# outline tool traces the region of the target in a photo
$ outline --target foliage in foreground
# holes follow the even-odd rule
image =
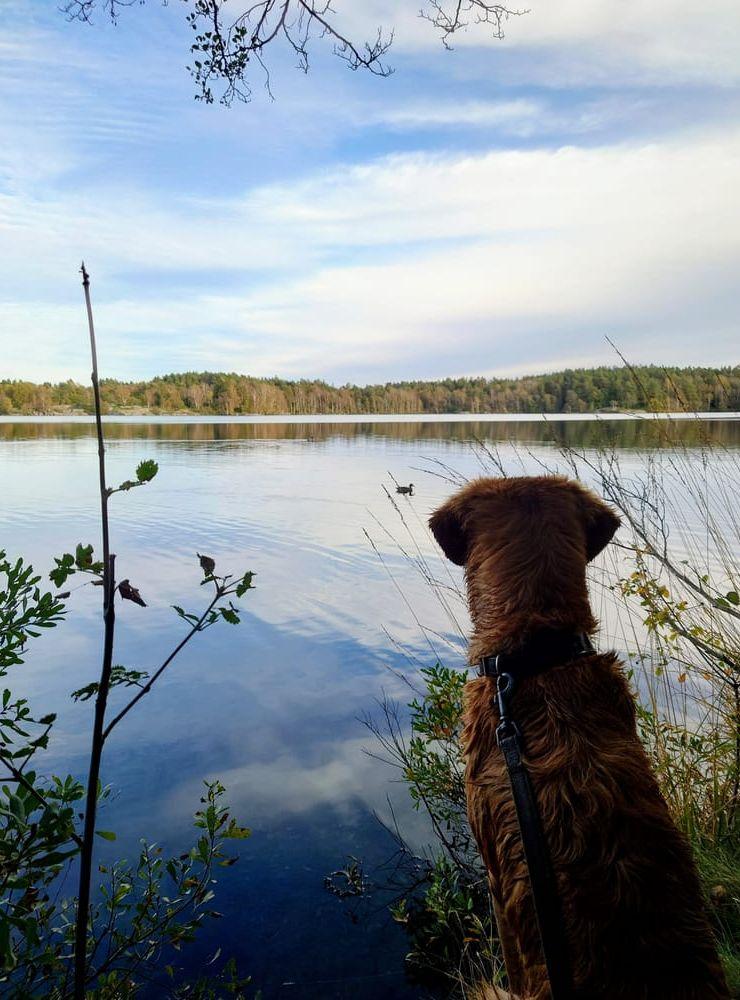
[[[203,921],[221,916],[212,906],[215,866],[233,864],[236,858],[225,851],[227,841],[247,837],[249,832],[230,819],[222,800],[225,789],[217,782],[208,782],[193,824],[200,833],[193,847],[181,854],[167,858],[160,846],[143,842],[135,865],[121,859],[110,865],[100,865],[100,897],[91,907],[87,955],[90,972],[87,997],[110,1000],[138,996],[144,982],[156,975],[163,957],[192,941]],[[0,987],[1,996],[63,998],[70,994],[70,959],[74,942],[75,900],[57,899],[56,884],[62,869],[47,858],[45,864],[24,879],[25,893],[18,901],[11,918],[16,931],[14,952],[7,957]],[[163,968],[169,979],[175,979],[178,971],[169,963]],[[23,907],[25,920],[18,921],[18,909]],[[186,995],[180,985],[172,995]],[[104,839],[115,839],[107,831]]]
[[[246,838],[250,832],[232,819],[222,801],[224,788],[217,782],[208,783],[194,822],[201,832],[191,851],[165,860],[160,848],[144,841],[135,866],[122,859],[93,873],[97,838],[115,842],[116,834],[98,827],[98,810],[109,793],[101,778],[104,751],[113,732],[152,689],[189,641],[218,622],[239,625],[240,609],[232,603],[252,589],[253,573],[218,575],[214,558],[198,555],[203,585],[211,592],[205,608],[198,614],[173,606],[187,631],[152,673],[114,663],[117,601],[128,601],[143,609],[148,606],[138,587],[116,575],[116,556],[110,548],[110,501],[113,496],[146,486],[157,476],[158,463],[150,459],[139,462],[134,476],[114,487],[107,485],[104,433],[89,275],[83,262],[81,272],[87,311],[92,365],[92,395],[96,426],[102,555],[97,559],[92,545],[81,544],[57,558],[49,577],[58,589],[72,576],[100,589],[102,600],[102,664],[96,679],[71,693],[75,702],[95,699],[85,786],[70,775],[41,777],[29,765],[48,745],[55,714],[34,718],[25,699],[14,699],[10,688],[4,689],[0,711],[0,764],[4,781],[0,805],[0,995],[18,999],[46,996],[55,1000],[135,997],[156,975],[166,954],[192,940],[203,919],[220,915],[208,906],[213,897],[214,865],[231,866],[237,858],[224,854],[224,842]],[[40,588],[41,578],[20,558],[12,563],[0,551],[0,679],[22,664],[28,643],[62,621],[69,592],[53,594]],[[174,989],[174,995],[215,996],[220,987],[213,978]],[[230,966],[219,979],[228,996],[241,996],[244,982]],[[65,878],[73,864],[78,881],[77,898],[64,897]],[[165,965],[171,980],[176,980],[175,968]]]
[[[59,1000],[71,996],[77,902],[64,894],[64,879],[77,866],[82,842],[79,807],[86,788],[72,775],[44,774],[39,761],[49,744],[56,715],[35,715],[26,699],[17,697],[5,685],[0,706],[0,763],[5,773],[0,792],[0,996],[17,999],[47,996]],[[159,967],[193,938],[203,922],[221,916],[213,906],[215,871],[236,861],[226,850],[228,842],[245,838],[250,832],[231,817],[223,801],[225,790],[219,782],[209,782],[194,818],[198,837],[189,851],[167,858],[160,846],[143,842],[135,864],[122,859],[99,867],[99,894],[92,903],[86,937],[87,996],[101,1000],[135,997]],[[0,681],[11,684],[10,672],[22,666],[31,643],[66,617],[65,596],[44,590],[40,576],[21,559],[11,560],[0,550]],[[166,964],[172,997],[246,997],[246,983],[230,966],[211,979],[185,984],[174,965]],[[74,554],[63,555],[50,575],[59,586],[74,572],[96,578],[100,571],[91,546],[79,545]],[[218,620],[239,621],[234,605],[215,602],[204,617],[175,609],[190,630],[197,624],[199,631]],[[148,675],[119,666],[110,686],[137,692],[128,703],[142,694]],[[97,695],[97,682],[72,693],[77,701]],[[213,579],[214,566],[200,557],[205,580]],[[107,799],[111,790],[99,783],[96,793],[99,803]],[[97,828],[97,837],[115,842],[114,832]],[[244,593],[251,585],[251,575],[234,585]]]
[[[386,759],[399,769],[416,809],[426,811],[434,831],[436,848],[431,858],[416,858],[416,870],[422,873],[408,893],[401,896],[392,908],[393,919],[404,926],[408,936],[407,970],[413,979],[445,996],[463,983],[475,981],[486,975],[490,981],[501,978],[501,964],[485,871],[467,820],[465,804],[464,767],[460,749],[462,697],[467,674],[438,664],[420,671],[424,690],[410,705],[410,736],[393,705],[384,702],[382,724],[368,718],[367,723],[379,741]],[[402,850],[410,854],[410,849],[401,842]]]

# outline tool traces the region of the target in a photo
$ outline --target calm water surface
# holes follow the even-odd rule
[[[155,668],[183,632],[170,604],[197,610],[203,601],[196,551],[213,556],[221,571],[255,570],[257,589],[244,598],[242,626],[220,625],[197,638],[111,740],[103,777],[117,790],[100,823],[119,832],[115,852],[133,855],[140,835],[176,851],[188,842],[190,820],[204,779],[218,776],[227,787],[234,813],[254,830],[236,867],[223,870],[216,906],[225,914],[192,952],[193,962],[222,946],[270,997],[403,998],[422,995],[403,975],[405,936],[386,914],[384,894],[378,889],[354,916],[323,888],[323,877],[349,854],[362,858],[370,872],[392,854],[394,845],[374,815],[389,818],[388,795],[408,841],[421,848],[429,834],[388,767],[362,752],[373,741],[358,720],[384,692],[404,703],[409,693],[402,677],[413,678],[418,663],[463,663],[461,639],[439,615],[438,606],[387,533],[403,530],[382,488],[396,481],[416,484],[415,496],[401,506],[424,554],[438,558],[421,524],[452,488],[436,474],[449,465],[468,477],[482,471],[471,443],[476,439],[500,446],[505,463],[534,471],[537,457],[555,461],[558,441],[590,448],[608,441],[622,450],[627,464],[662,443],[664,433],[656,421],[444,421],[350,422],[182,421],[166,419],[107,424],[109,482],[128,479],[141,458],[156,458],[161,471],[152,485],[112,499],[112,548],[118,555],[118,574],[138,585],[149,606],[119,605],[116,661],[142,670]],[[3,500],[0,546],[48,571],[53,556],[81,541],[99,543],[96,447],[90,422],[0,421],[0,478]],[[99,662],[99,592],[87,586],[73,593],[67,623],[38,641],[17,683],[39,712],[60,712],[50,766],[82,773],[92,713],[91,703],[74,705],[68,692],[96,678]],[[740,448],[740,421],[683,421],[676,432],[697,448],[706,437],[731,449]],[[425,641],[410,609],[425,625],[440,632],[439,640]],[[383,559],[374,551],[362,529],[369,531]]]

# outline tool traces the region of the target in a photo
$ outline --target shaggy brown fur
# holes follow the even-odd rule
[[[690,848],[673,823],[638,738],[633,698],[614,652],[586,656],[522,682],[513,697],[513,710],[524,735],[526,754],[559,889],[577,997],[604,1000],[725,1000],[730,996],[713,941]],[[608,543],[619,525],[618,517],[596,496],[563,476],[474,480],[431,517],[431,529],[448,558],[465,567],[473,629],[470,663],[491,652],[514,648],[534,629],[555,627],[593,634],[596,627],[587,596],[585,565]],[[550,998],[509,781],[494,735],[498,721],[494,680],[482,677],[467,684],[464,739],[469,820],[488,871],[512,991],[528,1000]]]

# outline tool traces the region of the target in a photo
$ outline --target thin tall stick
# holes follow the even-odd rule
[[[96,341],[90,293],[90,284],[89,275],[83,262],[81,266],[82,280],[86,304],[89,331],[92,366],[91,380],[93,388],[98,446],[99,470],[99,482],[101,505],[101,516],[104,571],[107,567],[110,555],[109,542],[108,507],[109,492],[106,484],[105,461],[105,445],[102,421],[102,412],[99,383]]]
[[[79,887],[75,931],[74,974],[74,1000],[86,1000],[87,946],[95,829],[100,769],[104,740],[105,717],[112,665],[115,621],[115,555],[110,554],[109,539],[108,508],[109,491],[106,483],[105,462],[105,449],[98,373],[96,343],[91,302],[89,276],[83,261],[81,269],[88,319],[92,365],[92,376],[98,445],[103,555],[103,596],[104,648],[98,693],[96,698],[89,771],[87,783],[85,817],[80,862]]]

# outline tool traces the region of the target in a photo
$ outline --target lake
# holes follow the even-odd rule
[[[254,570],[256,589],[239,602],[245,612],[240,627],[221,624],[197,637],[110,740],[102,777],[116,789],[99,822],[118,833],[117,845],[100,844],[99,857],[134,853],[140,836],[176,851],[186,845],[203,778],[221,778],[234,812],[254,833],[241,847],[239,865],[222,871],[215,905],[224,915],[188,954],[192,966],[221,946],[270,998],[408,998],[422,995],[404,976],[405,935],[387,914],[388,894],[380,886],[354,912],[323,889],[324,876],[351,855],[361,858],[371,878],[395,847],[377,817],[389,819],[388,796],[407,840],[421,850],[429,834],[390,768],[364,752],[374,741],[359,720],[385,694],[405,705],[418,664],[464,664],[465,611],[455,605],[459,630],[447,619],[394,538],[459,583],[459,570],[443,564],[424,528],[429,512],[452,491],[447,469],[469,476],[482,474],[479,441],[498,448],[507,468],[535,472],[538,460],[557,462],[559,442],[589,449],[606,443],[620,451],[627,468],[664,443],[664,422],[650,419],[458,418],[416,419],[116,419],[107,421],[109,483],[129,479],[141,458],[154,458],[161,468],[152,485],[112,498],[112,545],[119,574],[138,586],[149,607],[119,603],[115,662],[139,669],[154,669],[183,634],[173,603],[195,611],[204,603],[196,552],[214,557],[221,572]],[[46,574],[54,556],[88,540],[99,546],[96,441],[89,420],[0,419],[0,479],[4,499],[0,548],[23,555]],[[60,712],[47,766],[83,774],[93,703],[72,704],[68,692],[97,678],[100,654],[100,591],[85,586],[72,592],[67,623],[37,641],[13,689],[29,696],[37,713]],[[733,452],[740,448],[740,420],[727,417],[677,421],[673,430],[690,448],[709,440]],[[416,484],[413,498],[395,497],[394,482]],[[383,488],[397,501],[409,534]]]

